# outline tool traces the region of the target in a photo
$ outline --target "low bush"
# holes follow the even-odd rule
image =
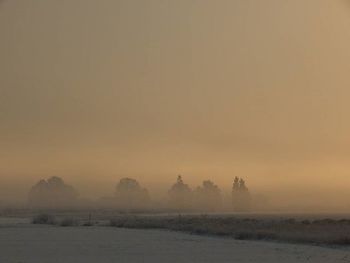
[[[87,227],[96,225],[97,224],[99,223],[97,222],[88,221],[88,222],[83,223],[82,226],[87,226]]]
[[[32,222],[34,224],[43,224],[52,225],[56,224],[56,220],[54,216],[49,214],[40,214],[33,217]]]
[[[62,219],[60,223],[58,224],[63,227],[74,226],[79,226],[79,221],[75,219],[71,218],[66,218]]]

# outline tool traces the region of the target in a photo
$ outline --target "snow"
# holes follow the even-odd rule
[[[0,262],[7,263],[113,263],[151,262],[172,263],[188,262],[195,263],[217,262],[262,263],[285,263],[306,262],[325,263],[350,262],[350,250],[340,249],[302,245],[285,244],[269,242],[241,241],[225,238],[198,236],[174,232],[155,230],[145,230],[123,229],[105,226],[87,227],[66,227],[33,225],[22,222],[11,225],[0,225]]]

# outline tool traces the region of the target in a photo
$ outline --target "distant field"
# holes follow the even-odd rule
[[[323,219],[328,218],[337,220],[347,218],[345,219],[350,219],[350,213],[303,213],[289,212],[291,213],[283,212],[252,212],[246,213],[224,212],[211,212],[211,213],[200,211],[178,211],[161,209],[135,210],[126,210],[93,208],[71,209],[39,209],[17,208],[0,208],[0,218],[7,217],[26,218],[43,213],[55,215],[60,217],[63,216],[85,217],[91,214],[95,219],[108,220],[117,216],[130,215],[155,216],[166,216],[189,215],[199,216],[203,215],[217,217],[228,217],[243,218],[266,219],[283,219],[294,218],[298,220],[308,219],[310,220]]]
[[[230,237],[241,240],[264,240],[279,241],[295,243],[304,243],[322,245],[337,245],[346,246],[350,245],[350,219],[297,219],[289,218],[279,219],[271,217],[263,218],[247,218],[228,216],[192,216],[160,216],[156,217],[138,216],[130,216],[118,217],[110,221],[111,226],[124,228],[157,229],[164,229],[202,235],[210,235],[226,237]]]
[[[160,211],[155,212],[145,211],[135,211],[127,213],[122,211],[94,209],[84,210],[34,210],[19,209],[15,210],[0,210],[0,222],[6,220],[5,218],[22,218],[37,224],[50,224],[64,226],[108,226],[122,228],[147,229],[158,229],[169,230],[201,235],[208,235],[226,237],[241,240],[258,240],[277,241],[293,243],[302,243],[320,245],[343,246],[350,246],[350,216],[346,214],[280,214],[276,213],[262,214],[238,214],[228,213],[214,214],[186,213],[180,214],[168,211],[164,212]],[[46,219],[39,215],[47,215]]]
[[[320,263],[350,262],[350,244],[349,240],[350,226],[350,220],[335,216],[331,219],[322,219],[325,215],[296,215],[296,219],[290,219],[290,215],[272,214],[259,215],[245,214],[214,214],[208,215],[188,214],[184,215],[166,214],[125,214],[115,211],[100,210],[62,211],[26,211],[6,213],[0,216],[0,262],[33,263],[41,262],[52,263],[62,262],[69,263],[87,263],[138,262],[142,263],[163,262],[169,263],[184,262],[225,262],[256,263],[293,263],[297,262]],[[279,242],[263,242],[265,241],[281,241]]]

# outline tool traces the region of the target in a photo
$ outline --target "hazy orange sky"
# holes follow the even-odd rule
[[[83,195],[99,196],[103,191],[112,191],[116,181],[124,176],[134,177],[147,187],[165,186],[164,191],[180,172],[193,187],[204,179],[211,178],[224,189],[229,189],[235,175],[246,177],[250,190],[268,194],[280,187],[280,192],[302,193],[316,201],[320,194],[324,198],[348,197],[350,202],[350,102],[350,3],[344,0],[172,0],[101,0],[1,0],[0,6],[0,200],[25,195],[27,188],[41,178],[56,175],[75,185]]]

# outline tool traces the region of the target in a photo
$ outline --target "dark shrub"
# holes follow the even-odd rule
[[[67,218],[63,219],[60,223],[60,226],[64,227],[71,226],[78,226],[79,224],[80,223],[76,220],[72,218]]]
[[[311,224],[310,220],[304,220],[300,222],[305,225],[310,225]]]
[[[286,219],[285,218],[284,223],[289,224],[296,224],[297,223],[295,219],[293,218],[288,218],[290,219]]]
[[[95,226],[93,225],[98,224],[98,222],[95,222],[90,221],[83,223],[83,226]]]
[[[34,224],[41,224],[54,225],[56,222],[56,220],[54,216],[49,214],[41,214],[33,217],[32,222]]]
[[[331,240],[329,243],[332,245],[350,245],[350,237],[340,237],[342,238],[338,238],[334,240]]]
[[[235,239],[242,240],[248,240],[255,239],[255,235],[253,233],[249,232],[239,232],[234,235]]]
[[[126,219],[111,219],[110,222],[110,226],[117,227],[124,227],[127,221]]]

